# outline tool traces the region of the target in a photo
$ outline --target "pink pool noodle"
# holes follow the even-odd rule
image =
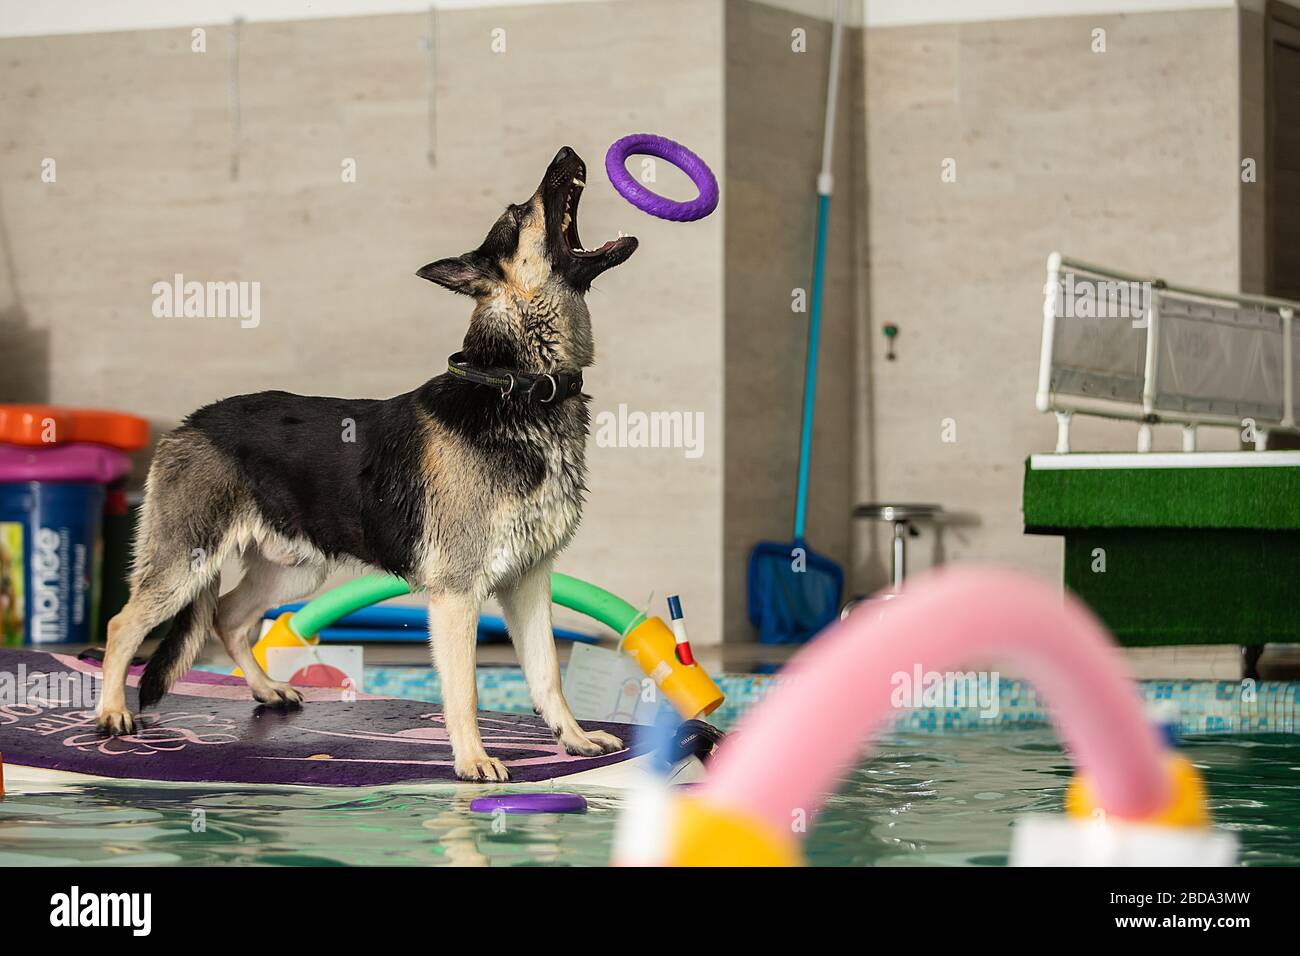
[[[744,717],[717,754],[700,798],[743,811],[787,832],[796,808],[812,814],[843,772],[862,758],[864,739],[890,713],[894,674],[912,674],[918,663],[926,673],[959,670],[973,660],[1006,663],[1043,695],[1077,765],[1090,776],[1102,808],[1121,817],[1138,817],[1161,809],[1173,793],[1164,766],[1164,746],[1126,675],[1120,656],[1102,625],[1074,598],[1022,575],[1002,570],[965,566],[916,577],[880,618],[867,608],[828,628],[790,662],[769,698]]]

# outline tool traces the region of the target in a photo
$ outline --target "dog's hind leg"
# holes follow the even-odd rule
[[[160,699],[175,680],[189,668],[211,631],[215,615],[221,563],[236,539],[235,528],[240,517],[243,484],[230,465],[202,436],[183,427],[159,441],[146,483],[146,493],[134,542],[130,600],[109,624],[103,686],[98,709],[98,727],[111,733],[130,733],[137,724],[125,705],[125,679],[130,660],[149,631],[162,622],[175,617],[172,628],[151,657],[139,684],[141,709]]]
[[[477,722],[476,655],[477,629],[481,601],[469,595],[444,592],[430,596],[429,611],[430,639],[434,663],[440,677],[443,701],[443,715],[453,751],[455,772],[461,779],[473,781],[507,781],[510,775],[501,761],[488,755],[483,745]]]
[[[216,629],[227,652],[241,670],[256,701],[278,707],[296,707],[302,704],[302,695],[287,683],[271,680],[252,653],[252,644],[257,640],[261,617],[268,608],[305,596],[318,588],[326,576],[326,567],[321,563],[282,564],[271,561],[255,548],[250,548],[244,555],[244,576],[236,587],[221,598],[218,608]]]
[[[180,552],[170,564],[154,566],[138,579],[127,604],[107,625],[107,648],[104,658],[101,696],[97,708],[97,724],[101,730],[111,734],[132,734],[137,728],[137,721],[127,708],[125,696],[126,677],[130,662],[143,640],[154,627],[172,618],[177,618],[172,631],[185,634],[211,620],[211,605],[215,605],[215,574],[211,569],[197,572],[191,569],[189,556]]]
[[[502,606],[509,634],[514,645],[535,707],[568,754],[590,756],[617,751],[624,747],[619,738],[602,731],[585,732],[578,723],[563,696],[560,671],[552,627],[552,604],[550,584],[551,562],[545,559],[527,572],[511,586],[497,589],[497,597]]]

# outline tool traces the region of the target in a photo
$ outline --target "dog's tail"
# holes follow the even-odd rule
[[[201,590],[191,603],[185,606],[174,618],[170,629],[149,660],[139,683],[140,709],[150,707],[163,697],[179,677],[187,672],[214,628],[220,583],[218,578]]]

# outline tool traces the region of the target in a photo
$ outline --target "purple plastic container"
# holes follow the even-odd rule
[[[0,482],[0,643],[52,644],[89,642],[95,631],[99,587],[100,531],[105,492],[102,484],[87,482],[30,482]]]
[[[131,459],[125,452],[100,445],[74,443],[44,447],[30,447],[0,444],[0,483],[12,483],[33,481],[98,483],[107,485],[128,474],[131,469]]]
[[[123,451],[92,444],[77,443],[34,448],[0,444],[0,645],[86,643],[96,635],[100,585],[101,525],[106,486],[129,473],[131,458]]]

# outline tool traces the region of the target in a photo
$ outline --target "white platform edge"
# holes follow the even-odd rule
[[[132,786],[231,789],[359,791],[398,790],[431,792],[480,790],[487,794],[505,787],[513,791],[537,790],[544,791],[562,790],[570,786],[588,787],[621,790],[639,787],[651,779],[663,779],[652,765],[653,754],[643,754],[624,761],[542,781],[518,782],[512,781],[502,784],[489,784],[455,781],[413,782],[362,787],[340,787],[308,785],[225,782],[193,782],[113,777],[16,765],[6,762],[4,766],[5,791],[11,794],[49,792],[92,784]],[[672,784],[699,782],[702,778],[702,765],[698,771],[688,767],[673,777]]]
[[[1278,451],[1106,453],[1036,454],[1030,456],[1030,468],[1035,471],[1074,470],[1153,469],[1248,467],[1300,467],[1300,450],[1280,450]]]

